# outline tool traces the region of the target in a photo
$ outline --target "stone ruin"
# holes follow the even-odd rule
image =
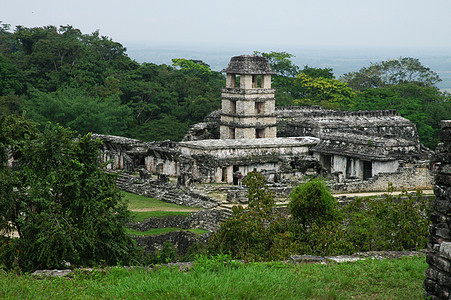
[[[201,212],[191,214],[186,218],[166,218],[163,225],[153,220],[135,226],[154,226],[173,227],[175,221],[180,228],[201,228],[213,232],[219,223],[231,215],[229,203],[245,203],[247,190],[238,186],[237,173],[245,174],[256,169],[264,175],[270,188],[278,199],[286,199],[294,186],[311,177],[322,176],[328,179],[329,186],[336,192],[385,191],[390,183],[394,189],[431,189],[433,180],[429,164],[430,150],[420,144],[415,125],[393,110],[379,111],[359,111],[355,112],[328,110],[320,107],[275,107],[275,90],[271,88],[272,71],[267,60],[262,57],[245,55],[233,57],[226,69],[226,86],[222,91],[222,109],[211,113],[202,123],[196,124],[188,131],[182,142],[165,141],[147,142],[116,136],[92,135],[104,141],[101,151],[101,159],[111,171],[121,171],[117,184],[122,190],[178,204],[203,208]],[[172,233],[165,236],[139,238],[139,243],[149,249],[159,249],[162,241],[169,239],[179,247],[180,236],[184,236],[182,244],[190,244],[195,238],[187,233]]]
[[[322,176],[328,179],[332,191],[340,192],[385,191],[390,183],[394,189],[426,189],[432,187],[432,177],[429,166],[429,158],[432,152],[420,143],[415,125],[393,110],[379,111],[360,111],[354,112],[329,110],[318,107],[275,107],[275,90],[271,88],[271,75],[274,74],[265,58],[252,55],[243,55],[232,58],[227,68],[223,70],[227,75],[226,86],[222,91],[222,110],[213,112],[205,118],[205,122],[194,125],[188,132],[182,142],[165,141],[148,143],[120,137],[95,135],[103,140],[102,161],[114,161],[107,166],[113,170],[124,170],[132,173],[141,170],[148,173],[176,178],[179,186],[190,186],[196,183],[223,183],[236,186],[238,173],[246,174],[254,170],[260,171],[271,185],[290,187],[311,176]]]
[[[451,299],[451,120],[441,122],[442,131],[441,136],[442,143],[437,147],[437,150],[431,161],[436,171],[434,191],[436,198],[434,205],[434,210],[431,216],[432,224],[430,227],[430,233],[429,242],[427,248],[428,252],[426,257],[429,267],[425,273],[426,279],[424,280],[425,298],[433,300],[438,299]]]

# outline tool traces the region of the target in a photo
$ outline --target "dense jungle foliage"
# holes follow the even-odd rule
[[[83,134],[90,132],[119,135],[150,141],[167,139],[180,140],[190,125],[199,122],[212,111],[220,108],[220,90],[225,84],[225,76],[219,72],[213,71],[203,61],[175,58],[172,65],[140,64],[128,57],[124,46],[96,32],[87,35],[72,26],[50,26],[31,28],[19,26],[12,31],[9,25],[0,22],[0,115],[21,114],[39,123],[42,129],[48,121],[57,123]],[[267,57],[277,74],[273,78],[273,87],[277,88],[276,101],[277,106],[296,105],[319,105],[329,108],[352,110],[396,109],[404,116],[416,124],[419,132],[420,139],[426,146],[434,148],[438,141],[439,122],[443,119],[451,119],[451,98],[433,85],[441,80],[435,73],[413,58],[401,58],[373,64],[358,71],[343,75],[339,80],[335,78],[332,69],[305,66],[301,69],[291,62],[292,55],[284,52],[256,53]]]
[[[241,206],[233,206],[233,215],[222,224],[217,232],[213,233],[209,241],[208,250],[210,254],[221,253],[229,253],[233,258],[254,261],[284,260],[293,254],[307,254],[324,256],[350,254],[358,252],[392,250],[396,251],[425,249],[430,221],[429,215],[432,208],[432,201],[426,198],[419,192],[415,195],[404,193],[398,196],[393,196],[390,191],[381,198],[360,198],[345,205],[338,205],[337,201],[330,193],[323,182],[317,178],[295,188],[291,194],[289,206],[291,217],[284,216],[274,204],[273,196],[264,183],[264,178],[259,172],[250,172],[242,183],[249,186],[249,206],[245,208]]]

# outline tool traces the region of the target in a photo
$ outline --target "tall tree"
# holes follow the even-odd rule
[[[293,103],[304,105],[319,105],[327,108],[338,109],[347,109],[353,106],[356,94],[347,84],[335,79],[331,79],[320,77],[314,78],[301,72],[296,78],[293,85],[293,94],[296,98]]]
[[[112,176],[104,172],[98,158],[98,149],[101,142],[93,140],[90,135],[80,136],[74,140],[74,133],[59,126],[48,125],[41,134],[32,123],[19,117],[7,116],[0,119],[0,215],[0,230],[11,231],[15,229],[21,238],[0,239],[0,263],[9,268],[17,267],[24,271],[29,271],[41,268],[56,268],[65,267],[68,263],[72,266],[86,266],[103,263],[114,265],[121,263],[130,263],[136,256],[136,244],[125,230],[125,225],[130,219],[130,215]],[[14,160],[11,164],[11,155]]]
[[[398,84],[413,83],[424,86],[434,86],[437,82],[441,81],[440,77],[428,67],[423,66],[419,60],[415,58],[405,58],[401,57],[398,59],[392,59],[372,64],[368,67],[364,67],[357,72],[352,72],[344,74],[340,79],[345,82],[354,89],[360,91],[369,88],[375,88]]]

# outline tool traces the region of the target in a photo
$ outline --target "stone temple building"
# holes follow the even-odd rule
[[[95,135],[104,140],[101,158],[105,161],[113,160],[108,167],[112,169],[121,169],[131,172],[141,169],[147,172],[175,177],[180,185],[189,185],[193,183],[219,183],[236,184],[238,171],[244,175],[253,170],[261,171],[268,181],[277,185],[293,185],[310,176],[322,176],[329,179],[332,189],[338,191],[385,191],[390,182],[397,189],[431,188],[433,179],[429,169],[428,161],[431,151],[420,144],[415,125],[392,110],[384,111],[365,111],[351,112],[328,110],[318,107],[289,107],[275,108],[275,90],[271,88],[271,75],[275,74],[265,58],[253,55],[241,55],[232,58],[227,68],[222,71],[226,73],[226,87],[222,91],[222,110],[214,112],[205,118],[205,122],[194,125],[189,131],[182,142],[145,142],[119,137]]]

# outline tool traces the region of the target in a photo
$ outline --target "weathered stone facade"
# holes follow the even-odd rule
[[[426,278],[424,282],[425,293],[424,296],[428,299],[451,299],[451,120],[441,122],[442,131],[441,138],[442,143],[438,147],[434,156],[432,162],[436,171],[434,192],[437,198],[434,204],[434,211],[431,216],[432,224],[430,227],[430,234],[428,246],[427,260],[429,267],[425,273]]]
[[[308,136],[319,138],[319,143],[309,149],[314,159],[320,166],[319,171],[321,175],[331,179],[331,186],[334,190],[345,192],[379,191],[387,189],[388,183],[393,183],[395,189],[431,188],[433,180],[429,166],[429,158],[432,152],[419,142],[415,124],[402,117],[395,110],[377,111],[361,111],[353,112],[328,110],[318,107],[282,107],[275,110],[277,122],[277,136],[284,137]],[[220,120],[220,112],[215,112],[206,118],[206,122],[194,125],[184,138],[184,141],[219,138],[214,133],[218,131]]]
[[[276,73],[270,69],[269,63],[264,57],[252,55],[233,56],[227,68],[223,70],[227,75],[226,84],[226,88],[222,90],[222,110],[220,128],[220,139],[241,139],[272,138],[276,138],[276,119],[274,114],[275,106],[275,90],[271,88],[271,75]]]

